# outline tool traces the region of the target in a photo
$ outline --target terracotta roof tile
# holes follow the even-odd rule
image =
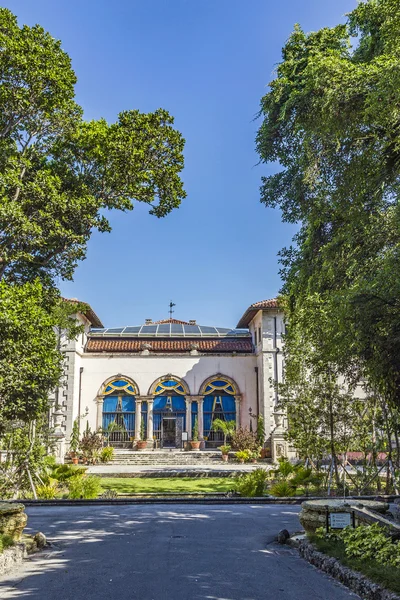
[[[168,340],[159,339],[155,340],[149,340],[146,342],[150,352],[159,353],[177,353],[188,352],[195,347],[201,353],[230,353],[234,352],[243,353],[253,353],[253,347],[250,339],[242,340],[230,339],[190,340],[186,339],[178,340]],[[144,340],[132,339],[92,339],[87,340],[86,352],[129,353],[140,353],[143,349]]]
[[[237,328],[247,328],[250,322],[258,311],[264,309],[274,309],[279,310],[279,306],[277,298],[272,298],[274,299],[269,299],[260,301],[252,304],[245,312],[237,324]]]
[[[63,300],[71,304],[76,304],[74,305],[80,304],[82,308],[82,313],[89,321],[93,327],[100,328],[105,327],[101,321],[89,304],[82,302],[75,298],[69,299],[64,297]]]

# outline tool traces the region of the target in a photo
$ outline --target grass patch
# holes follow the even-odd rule
[[[396,593],[400,593],[400,569],[392,566],[385,566],[378,563],[376,561],[350,558],[346,556],[344,542],[334,542],[318,538],[315,536],[310,536],[310,540],[317,548],[320,551],[339,560],[343,565],[363,574],[374,582],[379,584],[383,587]]]
[[[101,485],[103,490],[112,489],[121,494],[172,493],[201,493],[224,492],[232,490],[234,486],[233,478],[200,478],[180,477],[178,478],[101,478]]]
[[[0,537],[0,553],[2,553],[5,549],[10,547],[15,544],[11,536],[5,534],[1,534]]]

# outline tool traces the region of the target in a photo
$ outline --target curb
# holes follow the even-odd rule
[[[99,498],[90,500],[86,499],[73,500],[69,499],[37,500],[26,499],[28,500],[9,501],[10,503],[19,502],[23,502],[25,506],[75,506],[98,505],[129,505],[152,504],[201,504],[205,505],[212,504],[273,504],[300,505],[304,500],[324,499],[320,497],[291,497],[281,498],[269,496],[261,497],[253,497],[221,496],[202,497],[190,496],[156,496],[142,495],[144,496],[109,499],[105,498]],[[346,499],[371,499],[371,496],[346,497]],[[384,500],[390,497],[378,497],[374,496],[375,499]]]
[[[359,596],[364,600],[400,600],[400,596],[383,588],[378,584],[374,583],[361,573],[344,566],[335,558],[320,552],[308,541],[302,540],[299,543],[298,548],[300,555],[311,564],[320,570],[326,573],[344,585]]]

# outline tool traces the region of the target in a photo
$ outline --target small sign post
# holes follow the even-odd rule
[[[326,530],[328,533],[330,529],[343,529],[346,527],[352,526],[355,529],[355,515],[354,511],[350,512],[341,512],[329,513],[329,510],[327,508],[326,517]]]

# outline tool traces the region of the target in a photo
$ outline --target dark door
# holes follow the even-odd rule
[[[176,448],[176,418],[163,418],[162,423],[162,448]]]

